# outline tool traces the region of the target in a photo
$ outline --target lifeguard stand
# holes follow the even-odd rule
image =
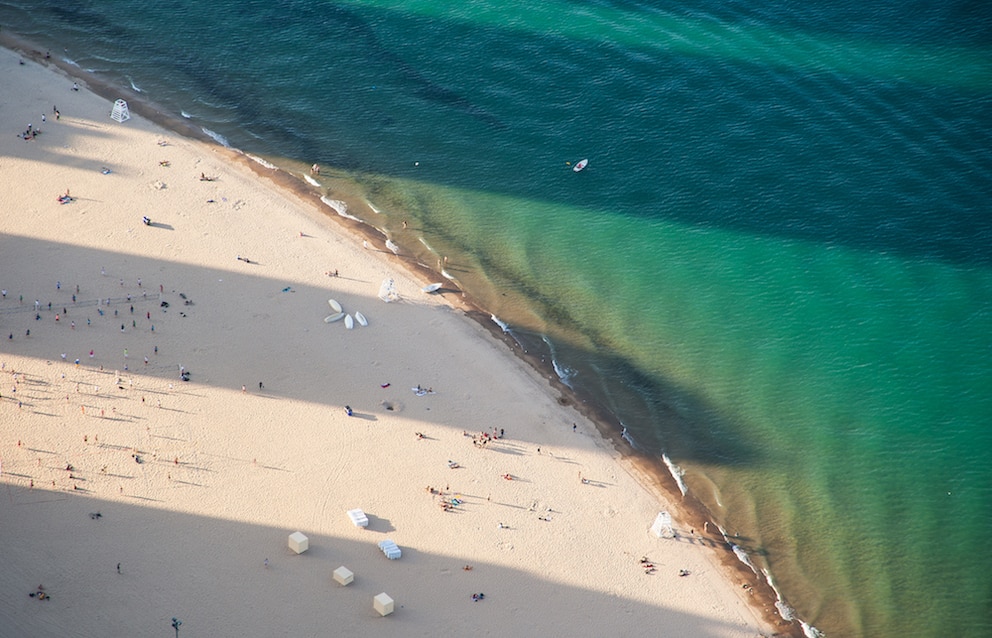
[[[115,101],[111,115],[112,119],[119,122],[123,122],[130,119],[129,110],[126,101],[122,99],[119,99]]]
[[[658,538],[674,538],[675,534],[672,524],[671,515],[666,511],[661,511],[657,516],[650,529],[651,533]]]

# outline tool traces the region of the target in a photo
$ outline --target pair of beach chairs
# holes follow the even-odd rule
[[[401,558],[401,551],[395,542],[390,539],[384,539],[378,543],[378,547],[388,559],[395,560]],[[367,528],[369,521],[362,509],[353,509],[346,512],[348,517],[355,526],[361,528]]]

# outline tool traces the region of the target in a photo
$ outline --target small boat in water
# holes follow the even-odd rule
[[[588,164],[588,159],[582,159],[573,166],[573,171],[578,172],[582,171]]]

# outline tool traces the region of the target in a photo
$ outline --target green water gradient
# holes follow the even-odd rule
[[[985,547],[992,522],[989,463],[991,259],[987,204],[992,193],[987,116],[990,97],[985,13],[966,3],[906,6],[883,2],[759,3],[702,0],[663,9],[634,2],[466,3],[225,0],[144,5],[108,0],[50,4],[20,0],[0,5],[0,19],[32,28],[48,45],[125,87],[134,80],[151,99],[298,173],[317,160],[332,197],[372,202],[383,214],[352,207],[430,265],[448,256],[444,268],[488,308],[517,328],[548,335],[570,382],[611,410],[644,449],[667,453],[687,469],[687,482],[760,566],[768,566],[799,616],[835,636],[992,636],[992,559]],[[565,163],[591,158],[582,174]]]
[[[344,0],[334,3],[384,10],[397,14],[458,21],[475,25],[556,35],[571,40],[578,46],[606,43],[690,56],[704,56],[798,70],[833,73],[985,91],[992,87],[992,48],[925,47],[806,33],[801,36],[755,22],[730,23],[640,6],[629,9],[606,3],[543,2],[476,0],[451,5],[430,0]]]
[[[607,348],[661,384],[701,397],[732,436],[745,437],[756,454],[699,463],[673,452],[673,459],[687,467],[687,482],[731,533],[743,531],[742,545],[771,571],[804,618],[824,629],[864,636],[939,636],[953,626],[963,635],[982,635],[981,622],[958,615],[980,613],[989,588],[982,540],[992,496],[992,472],[986,460],[992,437],[983,426],[992,410],[989,388],[988,335],[992,333],[992,271],[896,258],[839,247],[633,219],[606,211],[569,208],[538,201],[452,191],[424,184],[405,184],[408,192],[430,191],[430,212],[423,221],[428,244],[470,246],[475,264],[499,264],[491,279],[502,289],[523,286],[547,321],[536,328],[585,349]]]

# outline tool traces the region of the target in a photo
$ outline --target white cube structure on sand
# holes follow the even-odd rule
[[[354,581],[354,573],[344,566],[342,566],[333,571],[333,579],[343,586],[346,586]]]
[[[385,593],[381,593],[373,598],[373,607],[381,616],[385,616],[394,612],[394,600]]]
[[[300,532],[295,532],[290,534],[288,540],[288,545],[291,550],[298,554],[300,554],[308,550],[309,544],[308,537]]]

